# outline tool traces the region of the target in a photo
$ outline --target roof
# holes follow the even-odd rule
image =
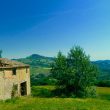
[[[12,68],[25,67],[29,67],[29,65],[19,62],[7,59],[8,58],[0,58],[0,68]]]

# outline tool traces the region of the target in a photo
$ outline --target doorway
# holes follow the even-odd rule
[[[20,84],[21,90],[21,96],[23,96],[27,95],[27,86],[26,82],[24,82]]]

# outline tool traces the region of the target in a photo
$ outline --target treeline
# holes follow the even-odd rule
[[[44,85],[56,85],[57,84],[57,80],[52,77],[50,73],[47,74],[43,73],[38,73],[40,74],[32,75],[31,78],[31,84],[32,86],[36,86],[37,84],[37,86]],[[110,87],[110,80],[100,80],[98,78],[95,85],[99,87]]]
[[[98,80],[96,84],[97,86],[102,87],[110,87],[110,80]]]

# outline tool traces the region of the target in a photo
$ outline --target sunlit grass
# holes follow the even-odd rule
[[[98,87],[97,90],[98,98],[108,100],[110,101],[110,88],[108,87]]]
[[[97,98],[89,98],[85,99],[75,98],[46,98],[30,97],[23,97],[16,99],[10,100],[4,101],[6,102],[1,101],[0,104],[0,110],[110,110],[110,101],[108,97],[110,97],[110,88],[105,88],[99,87],[101,88],[97,88],[97,93],[99,94]],[[44,86],[43,88],[48,89],[54,89],[54,87],[50,86]],[[42,88],[42,87],[39,86],[38,88]]]

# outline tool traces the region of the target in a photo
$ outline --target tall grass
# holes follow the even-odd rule
[[[8,100],[4,102],[2,100],[0,103],[0,110],[110,110],[110,99],[107,97],[110,97],[110,88],[105,88],[99,87],[101,88],[97,88],[98,97],[96,98],[92,98],[94,99],[90,98],[85,99],[73,98],[47,98],[31,97],[23,97],[16,99]],[[43,87],[43,89],[45,88],[46,89],[55,89],[50,86],[49,87],[45,86],[46,87]],[[40,87],[36,87],[36,88],[40,88],[41,89],[42,87],[38,86]]]

